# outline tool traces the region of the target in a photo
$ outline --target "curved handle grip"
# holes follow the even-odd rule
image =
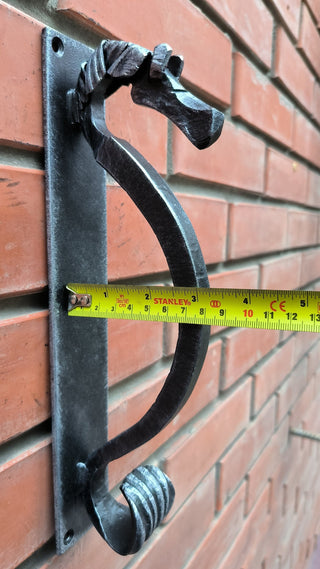
[[[183,129],[195,136],[195,129],[188,118],[189,106],[180,102],[176,92],[168,84],[168,64],[172,56],[168,56],[168,49],[155,51],[153,70],[151,54],[142,48],[121,42],[103,42],[81,71],[77,90],[69,95],[72,103],[74,120],[80,123],[84,133],[93,150],[97,162],[108,171],[129,195],[150,224],[158,239],[166,257],[174,285],[204,287],[209,286],[206,268],[198,242],[190,221],[167,184],[148,162],[128,143],[113,136],[106,127],[104,116],[104,98],[130,79],[139,93],[149,94],[147,86],[152,75],[156,74],[150,97],[153,107],[161,110],[163,100],[165,113],[175,116],[176,122],[182,124],[182,120],[178,115],[184,109],[185,124]],[[145,540],[168,512],[174,497],[174,489],[167,477],[158,469],[151,467],[136,469],[135,473],[127,477],[123,485],[123,492],[127,499],[129,508],[117,503],[106,490],[104,471],[108,463],[122,456],[148,441],[164,428],[185,403],[191,393],[202,367],[208,345],[210,330],[208,326],[180,324],[177,346],[169,374],[154,404],[138,422],[95,451],[85,462],[78,465],[81,487],[90,517],[98,531],[115,550],[124,555],[137,551]],[[213,140],[218,134],[209,135],[213,109],[209,109],[211,117],[204,137],[196,136],[197,143],[202,145],[204,138]],[[200,103],[195,112],[208,118],[207,105]],[[156,83],[160,89],[160,98],[156,100]],[[178,69],[177,59],[170,63]]]

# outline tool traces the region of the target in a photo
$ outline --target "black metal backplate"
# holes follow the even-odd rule
[[[57,552],[62,554],[87,530],[90,522],[78,491],[76,465],[80,461],[85,461],[92,452],[107,441],[107,320],[101,319],[68,318],[65,285],[69,282],[107,283],[106,266],[106,182],[104,170],[96,164],[92,151],[78,126],[71,125],[68,116],[66,101],[67,91],[76,86],[81,64],[87,60],[93,50],[80,43],[48,28],[43,31],[43,92],[45,116],[46,183],[50,316],[50,336],[52,395],[54,490]]]

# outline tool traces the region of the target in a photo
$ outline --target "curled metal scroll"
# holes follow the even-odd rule
[[[68,94],[73,123],[80,123],[85,136],[92,148],[96,160],[120,185],[129,195],[152,227],[166,256],[174,286],[209,287],[206,268],[197,238],[188,217],[166,183],[150,164],[127,142],[112,135],[105,124],[103,101],[122,85],[132,84],[132,97],[134,102],[154,108],[171,119],[198,148],[204,148],[216,141],[222,131],[223,115],[185,90],[179,81],[183,65],[182,57],[173,55],[167,43],[157,46],[153,53],[139,46],[124,42],[105,40],[81,69],[77,88]],[[90,518],[99,532],[114,550],[123,555],[135,553],[167,514],[174,499],[174,488],[167,476],[158,468],[151,466],[139,467],[127,476],[121,487],[129,506],[118,503],[107,490],[105,479],[105,469],[110,462],[130,452],[152,438],[162,430],[181,408],[189,397],[201,370],[208,347],[209,326],[180,324],[177,344],[170,372],[155,402],[138,422],[93,452],[84,463],[78,463],[79,481]]]

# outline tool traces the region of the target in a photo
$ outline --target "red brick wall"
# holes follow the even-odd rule
[[[112,131],[130,140],[170,182],[195,226],[208,267],[211,287],[320,288],[320,0],[54,0],[39,2],[14,0],[0,3],[1,57],[0,122],[0,398],[0,569],[76,569],[80,568],[139,569],[306,569],[319,532],[320,486],[319,479],[320,451],[317,443],[290,437],[289,428],[301,426],[315,432],[320,431],[320,355],[318,337],[312,334],[293,334],[257,330],[213,328],[207,359],[194,393],[180,414],[156,439],[110,466],[110,483],[113,488],[133,467],[148,459],[162,466],[172,479],[178,495],[167,521],[134,558],[123,558],[112,552],[93,529],[63,557],[55,556],[52,496],[48,347],[47,270],[45,232],[41,82],[41,30],[46,24],[94,47],[104,37],[125,39],[151,48],[164,40],[185,57],[184,79],[197,94],[226,112],[226,123],[220,140],[208,150],[198,151],[159,114],[130,104],[128,91],[124,88],[107,103],[107,119]],[[155,398],[170,364],[177,331],[173,325],[110,321],[110,436],[139,418]],[[108,214],[109,280],[139,278],[142,283],[167,283],[169,278],[164,256],[144,219],[121,189],[111,183],[108,188]]]

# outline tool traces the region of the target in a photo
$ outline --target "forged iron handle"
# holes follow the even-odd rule
[[[208,105],[201,103],[190,94],[186,105],[186,98],[182,104],[176,90],[172,90],[171,76],[180,74],[182,66],[181,59],[171,55],[170,49],[164,43],[156,48],[153,55],[142,47],[122,42],[104,41],[81,70],[77,89],[68,95],[73,122],[78,122],[93,150],[96,160],[120,185],[129,195],[148,221],[157,237],[166,257],[174,286],[209,287],[206,268],[197,238],[188,217],[166,183],[151,165],[127,142],[112,135],[105,124],[104,109],[104,99],[122,85],[132,82],[135,90],[132,97],[173,117],[178,125],[197,145],[210,144],[219,136],[222,126],[222,114],[212,108],[208,114]],[[95,451],[82,463],[78,463],[79,483],[90,518],[99,532],[114,550],[123,555],[136,552],[168,512],[174,499],[174,488],[169,479],[156,467],[140,467],[126,478],[121,488],[129,507],[120,504],[108,493],[105,481],[105,468],[112,461],[126,454],[151,439],[162,430],[181,408],[189,397],[201,370],[207,350],[210,330],[209,326],[180,324],[177,345],[169,374],[155,402],[139,421]],[[197,133],[194,121],[198,115],[206,125],[202,134]],[[213,116],[221,115],[216,125],[213,129]],[[193,110],[191,100],[195,101]],[[160,94],[156,98],[157,88]]]

